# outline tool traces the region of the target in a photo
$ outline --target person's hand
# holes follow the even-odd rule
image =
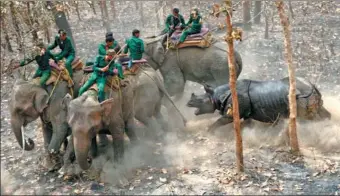
[[[174,26],[172,24],[170,27],[171,30],[174,30]]]
[[[113,71],[113,73],[117,74],[118,73],[118,69],[116,67]]]
[[[105,68],[101,68],[102,73],[103,72],[106,72],[107,71],[109,67],[107,66],[103,67]]]
[[[20,63],[15,63],[13,67],[13,69],[16,69],[20,67]]]
[[[126,67],[124,66],[122,66],[122,70],[125,71],[126,69]]]

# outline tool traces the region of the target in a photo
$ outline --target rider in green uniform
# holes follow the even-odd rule
[[[126,46],[124,50],[124,54],[127,54],[129,50],[130,54],[130,60],[139,60],[142,58],[144,51],[144,44],[143,40],[139,38],[140,34],[140,31],[136,29],[132,31],[132,36],[130,39],[126,40]]]
[[[118,42],[111,36],[113,35],[107,35],[105,41],[105,43],[103,43],[99,44],[98,50],[98,54],[103,56],[106,55],[106,51],[109,49],[114,49],[117,54],[120,49],[120,46]]]
[[[116,53],[113,49],[109,49],[106,55],[104,56],[98,55],[94,64],[93,68],[93,72],[90,77],[86,82],[80,89],[79,92],[79,96],[80,96],[87,90],[96,82],[97,83],[98,91],[98,101],[102,103],[105,99],[105,92],[104,90],[106,82],[106,77],[115,73],[115,69],[118,69],[118,75],[121,79],[125,79],[124,78],[121,65],[119,69],[119,64],[115,63],[113,59]]]
[[[192,10],[189,21],[188,22],[186,25],[187,26],[189,26],[189,29],[184,30],[182,34],[178,43],[183,43],[188,35],[193,34],[200,33],[202,26],[202,18],[200,14],[199,13],[197,8],[196,8]]]
[[[34,61],[34,60],[38,63],[38,68],[35,73],[33,77],[33,78],[40,77],[40,86],[44,88],[46,87],[46,82],[49,78],[51,74],[51,70],[49,62],[52,60],[56,63],[58,63],[56,59],[51,53],[44,45],[43,43],[40,43],[35,46],[34,52],[30,55],[31,56],[23,59],[20,63],[15,66],[15,68],[24,66]]]
[[[65,66],[69,73],[71,78],[72,78],[73,75],[72,70],[72,63],[75,57],[75,51],[70,38],[68,37],[67,36],[65,31],[63,30],[59,30],[58,33],[60,34],[55,37],[55,42],[54,40],[53,44],[48,47],[48,50],[52,50],[58,46],[62,51],[58,54],[55,55],[55,56],[58,61],[64,58],[66,58]]]

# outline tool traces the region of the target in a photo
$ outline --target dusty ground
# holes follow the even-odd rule
[[[100,177],[93,176],[91,172],[81,172],[77,178],[66,180],[57,172],[47,172],[38,165],[38,158],[43,150],[42,132],[37,127],[37,123],[30,124],[26,132],[37,142],[34,151],[23,153],[10,130],[8,104],[9,100],[8,96],[14,80],[11,76],[2,75],[1,106],[1,190],[11,194],[155,194],[292,194],[340,194],[340,115],[340,73],[339,69],[340,55],[339,29],[336,25],[331,28],[335,36],[335,55],[318,67],[313,67],[312,63],[302,59],[297,69],[297,75],[311,79],[315,83],[323,94],[326,107],[333,113],[333,120],[321,122],[298,122],[298,134],[303,157],[292,157],[288,151],[288,147],[275,145],[284,124],[274,128],[256,123],[254,129],[244,128],[243,134],[245,174],[235,175],[235,143],[231,125],[225,126],[220,129],[213,135],[205,134],[205,128],[217,118],[218,114],[201,116],[197,117],[193,115],[193,110],[184,106],[192,92],[198,93],[203,91],[200,85],[188,82],[185,97],[177,104],[186,117],[190,120],[186,129],[177,134],[174,132],[168,133],[162,142],[158,143],[146,141],[139,146],[128,150],[124,167],[115,168],[112,162],[108,158],[112,157],[112,149],[102,149],[101,156],[94,160],[93,168],[100,171]],[[236,46],[243,58],[244,68],[240,78],[248,78],[266,80],[276,79],[287,76],[287,72],[282,55],[282,36],[279,31],[271,34],[271,38],[267,40],[262,39],[264,26],[260,26],[245,34],[250,38]],[[79,53],[84,59],[92,58],[98,44],[102,39],[99,35],[105,34],[98,17],[94,18],[84,14],[83,22],[71,21]],[[304,39],[303,33],[295,33],[293,39],[295,45],[300,40]],[[324,15],[330,24],[335,21],[339,24],[340,20],[332,15]],[[129,36],[131,27],[125,33],[117,34],[117,39]],[[309,18],[315,26],[322,25],[318,19]],[[295,28],[302,27],[296,23],[304,19],[297,17]],[[91,22],[91,28],[84,29],[85,24]],[[120,12],[127,14],[127,7]],[[302,52],[308,49],[304,47]]]

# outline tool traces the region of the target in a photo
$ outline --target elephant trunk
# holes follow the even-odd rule
[[[78,136],[74,135],[73,134],[73,139],[75,151],[76,159],[81,169],[86,170],[90,168],[92,162],[90,158],[88,160],[88,154],[90,147],[91,142],[86,138],[82,139],[82,137],[79,138]]]
[[[52,136],[51,141],[48,147],[48,151],[53,154],[56,153],[58,153],[62,144],[65,140],[67,136],[68,130],[68,125],[65,123],[61,123],[61,124],[57,126],[52,126],[57,128],[53,131],[53,132]]]
[[[18,142],[22,149],[23,148],[25,149],[23,150],[29,151],[33,150],[35,145],[33,140],[29,138],[28,139],[23,141],[23,136],[22,127],[24,123],[23,124],[23,120],[18,120],[18,118],[12,116],[11,121],[12,131],[13,131]]]

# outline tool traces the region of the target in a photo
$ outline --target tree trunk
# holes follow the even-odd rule
[[[267,12],[266,11],[264,15],[265,17],[265,39],[269,39],[269,17]]]
[[[54,11],[54,16],[56,25],[58,28],[59,29],[64,29],[66,31],[67,35],[71,40],[73,46],[76,52],[76,44],[75,44],[71,28],[70,27],[68,20],[67,20],[65,12],[62,10],[57,9],[53,9]]]
[[[101,0],[103,7],[103,8],[105,15],[106,19],[108,20],[109,16],[108,11],[107,4],[106,0]]]
[[[33,39],[34,42],[37,42],[38,38],[38,36],[35,23],[39,22],[37,21],[38,20],[33,18],[37,18],[34,15],[33,16],[30,8],[30,2],[26,2],[27,9],[29,21],[30,21],[30,24],[27,25],[30,26],[33,28],[31,32]]]
[[[44,30],[45,36],[47,40],[48,44],[49,43],[51,42],[50,38],[50,34],[49,27],[45,27]]]
[[[251,24],[250,20],[251,20],[250,10],[251,6],[249,5],[251,5],[249,0],[245,0],[244,2],[243,0],[243,25],[245,30],[250,30],[251,28]]]
[[[81,21],[81,19],[79,9],[79,2],[78,1],[74,1],[74,3],[76,11],[78,18],[79,21]]]
[[[23,46],[22,39],[21,31],[19,27],[19,23],[16,15],[16,7],[15,9],[14,4],[12,0],[9,5],[10,7],[10,11],[14,28],[16,32],[16,39],[18,46],[18,50],[21,51],[23,50]]]
[[[8,34],[7,27],[8,29],[8,25],[5,23],[6,19],[5,21],[5,17],[3,14],[1,18],[0,17],[1,22],[0,20],[1,24],[1,30],[3,31],[6,44],[6,46],[9,52],[13,52],[13,50],[10,42],[10,38]]]
[[[291,0],[289,0],[288,4],[289,2],[289,10],[291,14],[292,19],[294,19],[294,14],[291,2]]]
[[[260,1],[255,1],[255,5],[254,16],[254,23],[256,24],[260,24],[261,20],[261,16],[260,11],[261,13],[262,2]]]
[[[111,8],[111,12],[113,16],[112,15],[114,22],[116,18],[115,4],[114,0],[111,0],[110,2]]]
[[[143,2],[140,2],[139,9],[141,21],[141,22],[143,28],[145,24],[144,12],[142,11],[144,10],[143,7]]]
[[[232,4],[231,0],[224,0],[228,8],[229,6],[229,13],[231,14],[227,14],[226,20],[227,26],[227,38],[229,53],[227,52],[229,68],[229,83],[232,96],[232,105],[233,119],[236,141],[236,150],[237,164],[237,168],[238,172],[244,172],[243,155],[242,138],[240,124],[239,111],[238,96],[237,98],[236,83],[237,78],[236,75],[236,71],[234,61],[234,50],[232,32],[231,16],[232,14]]]
[[[100,8],[102,16],[103,25],[106,29],[107,32],[111,31],[110,30],[110,23],[109,25],[107,14],[104,12],[107,12],[106,1],[104,0],[100,0],[99,5],[100,3]]]
[[[94,1],[89,1],[91,2],[87,1],[86,1],[92,10],[95,16],[96,14],[95,5]]]
[[[280,19],[283,29],[284,36],[285,54],[286,61],[288,65],[289,80],[290,84],[289,91],[289,130],[290,143],[293,153],[299,153],[299,148],[296,127],[296,118],[297,114],[296,103],[296,93],[295,68],[292,57],[291,35],[291,29],[290,24],[288,20],[288,18],[284,12],[284,5],[282,1],[277,1],[276,3],[280,18]]]

